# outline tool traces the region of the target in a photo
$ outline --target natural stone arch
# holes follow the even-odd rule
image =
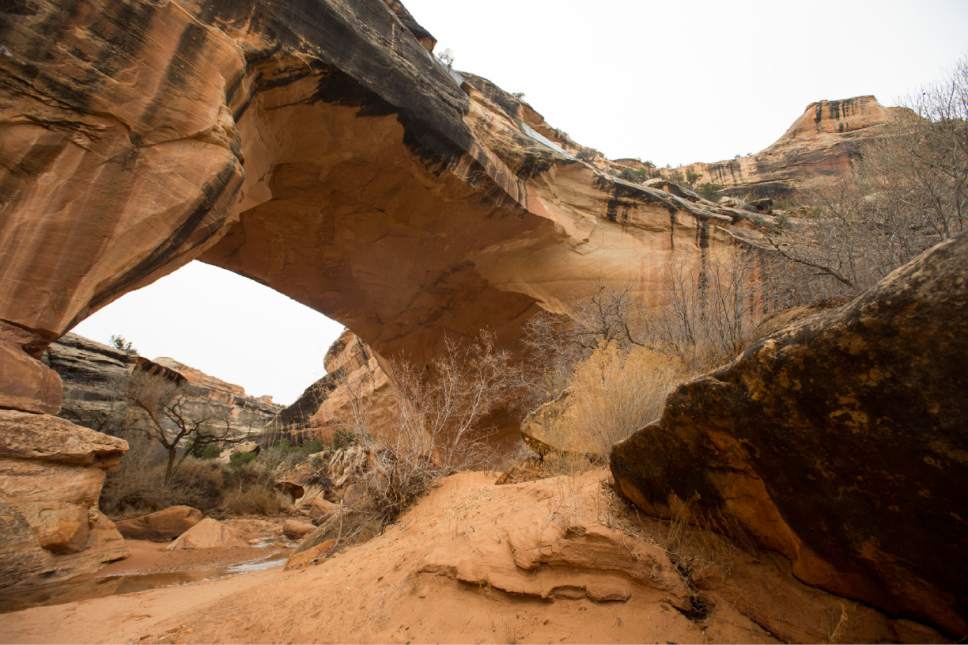
[[[713,252],[731,252],[731,237],[723,228],[747,226],[752,215],[614,179],[607,162],[587,163],[574,158],[580,148],[517,100],[478,77],[461,78],[436,62],[417,38],[428,40],[399,7],[373,0],[347,5],[320,0],[285,4],[196,2],[160,5],[88,1],[67,11],[54,2],[37,3],[36,13],[1,28],[16,56],[3,58],[3,158],[0,274],[6,287],[0,295],[3,366],[0,406],[52,413],[58,408],[58,379],[33,359],[50,341],[99,308],[197,257],[249,276],[349,325],[380,354],[424,358],[444,334],[468,335],[489,326],[505,344],[514,340],[519,324],[539,305],[566,312],[570,301],[605,282],[634,284],[646,302],[661,302],[663,272],[673,254],[694,265]]]

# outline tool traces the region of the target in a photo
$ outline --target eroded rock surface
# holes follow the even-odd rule
[[[234,642],[238,641],[345,642],[717,642],[761,643],[780,642],[938,642],[940,634],[908,620],[892,619],[862,604],[798,583],[785,559],[761,552],[741,550],[712,534],[651,519],[633,511],[606,486],[606,472],[599,470],[576,477],[561,477],[507,486],[494,486],[492,473],[468,472],[448,477],[377,538],[333,554],[335,538],[293,555],[286,568],[174,587],[0,615],[0,632],[15,642],[63,642],[82,637],[93,642]]]
[[[127,449],[127,442],[76,425],[55,416],[0,409],[0,540],[3,544],[0,554],[0,592],[6,594],[47,581],[54,581],[94,571],[105,562],[125,557],[127,552],[120,535],[111,521],[98,510],[98,500],[105,476],[104,470],[118,461]]]
[[[324,359],[325,375],[306,389],[296,402],[282,410],[273,420],[271,426],[275,430],[330,441],[338,430],[352,430],[354,419],[365,411],[365,421],[371,432],[379,433],[391,427],[395,414],[394,388],[376,353],[351,331],[345,329],[328,350]]]
[[[270,396],[255,396],[247,394],[242,386],[224,381],[173,359],[159,356],[154,362],[173,370],[186,378],[187,392],[186,410],[197,418],[210,417],[227,420],[234,433],[241,435],[260,435],[283,407],[275,403]]]
[[[620,166],[598,158],[550,126],[528,105],[480,77],[452,72],[432,58],[432,38],[396,2],[319,0],[279,2],[195,0],[151,4],[134,0],[32,1],[4,5],[0,20],[0,312],[0,407],[53,414],[61,407],[62,386],[55,373],[38,361],[46,346],[95,310],[196,258],[251,277],[346,324],[377,356],[421,362],[436,352],[444,337],[473,338],[483,326],[492,329],[499,344],[513,349],[523,323],[540,308],[563,314],[602,286],[631,286],[645,308],[666,304],[671,266],[697,275],[707,262],[733,257],[738,232],[751,239],[771,216],[709,201],[669,182],[647,184],[623,180]],[[854,542],[840,556],[827,547],[832,529],[821,518],[859,512],[891,495],[869,499],[846,483],[841,503],[837,494],[802,505],[795,514],[776,490],[771,495],[784,514],[765,535],[781,535],[786,525],[800,541],[775,543],[808,545],[861,582],[887,581],[873,602],[911,608],[951,628],[950,602],[916,588],[901,589],[881,565],[859,565]],[[24,440],[9,440],[32,456],[4,458],[31,491],[100,490],[99,468],[51,461]],[[38,535],[38,551],[22,560],[24,571],[34,572],[50,546],[74,550],[84,528],[67,510],[49,521],[20,510],[9,524],[12,544],[26,544],[26,525]],[[949,521],[922,509],[964,508],[953,487],[938,491],[929,485],[927,502],[908,516],[942,523]],[[902,554],[895,547],[928,532],[902,527],[900,536],[864,548],[874,564]],[[931,588],[950,593],[953,568],[937,572],[944,549],[929,549],[923,573]],[[846,434],[849,457],[881,458],[860,432]],[[797,491],[810,468],[773,474]],[[707,486],[689,470],[687,458],[678,487]],[[903,460],[890,467],[902,473],[935,466]],[[865,406],[836,422],[864,425]],[[799,557],[801,576],[817,581],[816,567]],[[903,510],[920,488],[899,491]],[[762,501],[758,480],[752,476],[750,499]],[[931,448],[952,463],[962,453]],[[949,311],[924,324],[935,331]],[[70,477],[85,479],[82,486],[61,486]],[[88,523],[89,544],[101,519]],[[925,333],[920,342],[945,339]],[[770,469],[766,456],[755,467]]]
[[[848,304],[789,325],[755,344],[732,364],[682,386],[669,397],[662,418],[615,447],[610,461],[620,490],[645,511],[724,526],[737,524],[764,544],[789,556],[800,579],[900,615],[920,615],[959,637],[968,633],[965,553],[968,536],[960,509],[968,508],[968,369],[968,236],[962,236],[927,251]]]

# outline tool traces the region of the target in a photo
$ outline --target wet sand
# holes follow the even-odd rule
[[[130,554],[127,558],[108,564],[96,573],[41,587],[0,596],[0,614],[35,607],[54,605],[175,586],[193,582],[217,580],[238,574],[283,567],[292,547],[273,532],[251,531],[247,537],[254,545],[247,547],[167,551],[168,544],[141,540],[125,540]]]

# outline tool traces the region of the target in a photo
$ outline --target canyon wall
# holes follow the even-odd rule
[[[908,111],[904,108],[882,106],[874,96],[860,96],[846,99],[817,101],[807,106],[803,113],[778,140],[763,150],[750,155],[737,155],[734,159],[708,163],[698,162],[671,169],[658,169],[665,177],[691,177],[693,185],[711,184],[721,187],[723,194],[753,197],[788,197],[801,190],[828,185],[848,172],[854,160],[861,155],[865,144],[886,134],[886,127]]]
[[[271,430],[290,436],[293,440],[316,439],[331,441],[335,433],[339,431],[379,435],[391,428],[394,415],[394,388],[375,353],[358,336],[345,329],[328,351],[324,359],[325,375],[307,388],[293,404],[280,411],[271,424]]]
[[[55,412],[60,399],[58,379],[35,360],[44,347],[94,310],[197,257],[254,278],[345,323],[384,357],[405,352],[415,361],[433,352],[443,333],[467,337],[488,325],[503,342],[512,342],[522,321],[540,306],[558,310],[604,283],[633,283],[649,303],[663,300],[665,269],[674,256],[696,266],[706,255],[731,252],[730,228],[749,228],[745,213],[627,182],[575,157],[575,145],[560,139],[521,101],[474,76],[463,77],[438,63],[398,14],[377,0],[352,4],[305,0],[288,4],[191,2],[158,5],[133,2],[33,3],[1,25],[10,55],[0,60],[3,178],[0,273],[6,287],[0,295],[4,373],[0,405],[39,412]]]
[[[170,358],[160,357],[152,361],[88,339],[73,333],[68,333],[50,345],[43,356],[44,362],[58,374],[63,382],[64,396],[59,416],[80,425],[94,429],[101,429],[113,421],[117,421],[124,405],[124,393],[131,370],[137,366],[144,369],[157,365],[171,370],[184,378],[185,410],[194,418],[208,417],[227,420],[234,431],[241,435],[261,435],[268,424],[284,408],[267,397],[250,397],[241,386],[226,382]]]
[[[825,100],[811,103],[776,142],[761,152],[728,161],[692,164],[672,169],[657,169],[635,159],[609,160],[595,150],[582,146],[551,126],[529,105],[482,78],[464,73],[461,78],[474,89],[472,100],[513,116],[519,126],[565,154],[581,158],[597,171],[623,180],[628,185],[654,188],[699,205],[706,201],[687,186],[671,181],[670,177],[684,179],[691,174],[693,187],[712,183],[723,188],[722,193],[753,197],[794,195],[798,191],[828,185],[846,174],[866,143],[886,135],[886,127],[897,119],[906,109],[881,106],[872,95],[840,100]],[[352,397],[342,389],[346,371],[330,370],[327,361],[327,375],[311,386],[292,408],[293,414],[280,417],[286,426],[327,433],[349,412],[346,404]],[[579,260],[571,256],[564,261],[542,258],[527,266],[511,265],[506,279],[521,282],[544,280],[553,282],[574,272]],[[484,132],[485,136],[504,159],[519,155],[521,143]],[[629,277],[628,269],[616,266],[623,256],[607,257],[602,253],[594,257],[595,266],[582,266],[584,271],[597,275],[600,266],[609,266],[625,278]],[[659,303],[667,285],[652,284],[647,286],[639,285],[639,296]],[[538,300],[547,309],[555,302],[559,310],[567,312],[569,299],[561,302],[554,290],[546,290]],[[528,173],[545,162],[527,154],[517,162],[522,168],[517,174]],[[335,351],[345,344],[342,336],[333,346]],[[609,255],[615,254],[615,245],[610,245]],[[482,116],[482,124],[492,120]],[[536,271],[541,275],[529,278]]]

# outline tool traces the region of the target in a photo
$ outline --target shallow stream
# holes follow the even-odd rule
[[[95,575],[81,577],[59,583],[55,582],[42,587],[0,595],[0,614],[38,606],[53,605],[114,595],[126,594],[202,581],[222,579],[231,576],[282,567],[291,553],[289,550],[280,550],[248,561],[207,566],[177,571],[149,573],[137,573],[114,575]]]

